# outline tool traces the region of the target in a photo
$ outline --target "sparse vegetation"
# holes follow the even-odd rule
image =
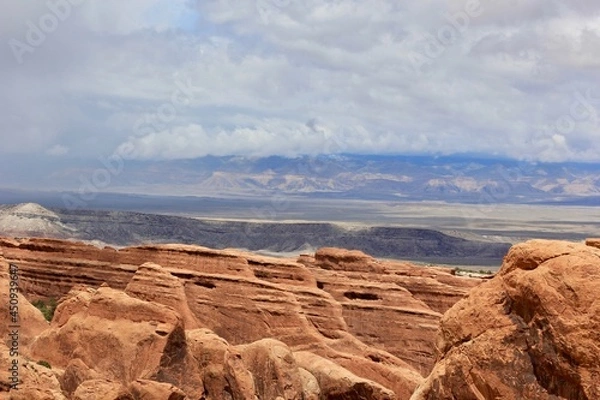
[[[51,367],[50,363],[44,360],[41,360],[36,363],[39,365],[41,365],[49,369],[51,369]]]
[[[57,302],[55,298],[51,298],[46,301],[42,300],[35,300],[32,304],[41,311],[45,319],[50,322],[52,320],[55,310],[57,306]]]
[[[466,275],[473,274],[488,275],[492,275],[495,273],[491,270],[483,270],[485,269],[475,270],[468,269],[464,268],[457,267],[453,268],[453,275]]]

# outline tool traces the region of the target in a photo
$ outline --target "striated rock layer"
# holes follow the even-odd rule
[[[534,240],[513,247],[505,258],[503,265],[496,277],[472,290],[468,297],[454,305],[443,317],[437,343],[439,358],[431,374],[410,399],[416,400],[473,399],[549,399],[600,400],[600,249],[596,247],[598,240],[589,240],[587,245],[556,241]]]
[[[379,261],[359,252],[336,249],[322,249],[313,256],[301,256],[298,260],[270,258],[232,250],[218,251],[190,245],[152,245],[121,249],[99,248],[75,242],[45,239],[0,239],[0,250],[5,260],[18,265],[22,293],[30,300],[54,298],[61,299],[50,327],[42,320],[35,323],[31,335],[36,338],[26,351],[32,360],[46,360],[52,365],[64,396],[87,400],[95,390],[140,399],[140,393],[162,392],[175,399],[184,395],[190,398],[272,398],[407,399],[432,367],[434,360],[434,338],[442,314],[481,281],[453,276],[449,269],[418,267],[408,263]]]
[[[600,398],[600,253],[597,239],[587,240],[587,245],[557,241],[535,240],[513,246],[496,277],[485,282],[454,276],[448,269],[417,267],[409,263],[377,260],[361,252],[327,248],[294,260],[263,257],[238,251],[218,251],[196,246],[170,245],[134,247],[118,250],[59,240],[0,238],[0,330],[4,339],[0,344],[0,368],[9,372],[15,361],[19,366],[19,391],[11,390],[10,375],[0,376],[0,399],[150,400],[219,399],[347,399],[480,400],[495,399],[594,400]],[[20,283],[18,354],[13,354],[12,317],[9,311],[11,281]],[[60,298],[53,320],[48,324],[30,300]],[[10,275],[9,263],[19,268]]]

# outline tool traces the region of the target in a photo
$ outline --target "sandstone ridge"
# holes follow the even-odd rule
[[[409,263],[377,260],[361,252],[330,248],[294,259],[271,258],[234,250],[216,250],[190,245],[150,245],[116,249],[54,239],[0,238],[0,250],[5,271],[11,262],[18,266],[23,310],[31,309],[22,325],[31,326],[22,354],[22,365],[30,366],[18,396],[29,399],[60,398],[86,400],[101,392],[112,399],[407,399],[434,365],[433,338],[443,313],[482,281],[454,276],[449,268],[419,267]],[[49,326],[28,301],[61,299]],[[51,370],[35,363],[40,359],[50,363]],[[6,357],[0,359],[3,369],[9,361]],[[7,285],[7,276],[1,276],[3,285]]]
[[[379,260],[360,252],[326,247],[294,259],[271,258],[234,250],[216,250],[190,245],[152,245],[115,249],[62,240],[0,238],[0,286],[3,290],[1,326],[8,326],[7,294],[9,286],[8,263],[19,266],[21,345],[18,361],[21,368],[21,390],[9,392],[10,382],[0,376],[0,399],[136,400],[233,399],[410,399],[414,400],[475,399],[594,400],[600,398],[600,249],[592,238],[584,244],[539,239],[512,246],[497,276],[485,281],[455,276],[449,268],[419,267],[407,262]],[[53,298],[60,299],[50,324],[30,302]],[[9,341],[0,342],[0,368],[10,368]]]

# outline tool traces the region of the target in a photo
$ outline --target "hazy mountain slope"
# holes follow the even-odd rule
[[[15,236],[49,236],[59,238],[64,238],[69,237],[75,234],[75,230],[66,225],[61,222],[59,215],[34,203],[25,203],[14,205],[0,205],[0,228],[4,234],[9,234]]]

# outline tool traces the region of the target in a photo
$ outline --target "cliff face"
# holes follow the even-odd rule
[[[535,240],[514,246],[505,258],[503,265],[496,277],[472,290],[469,296],[452,307],[443,317],[437,343],[439,358],[431,374],[413,396],[412,400],[435,399],[558,399],[591,400],[600,399],[600,251],[597,240],[588,240],[587,245],[555,241]]]
[[[448,269],[418,267],[408,263],[378,261],[362,253],[336,249],[322,249],[313,256],[301,256],[298,260],[269,258],[236,251],[218,251],[196,246],[178,245],[139,246],[117,250],[58,240],[0,238],[0,249],[4,260],[18,265],[22,293],[28,300],[61,298],[49,328],[42,319],[31,334],[32,342],[24,350],[29,360],[47,360],[52,366],[52,371],[37,365],[38,375],[51,377],[53,381],[47,388],[68,398],[87,399],[96,391],[114,393],[115,398],[169,398],[246,399],[259,398],[312,399],[407,399],[432,367],[434,360],[434,338],[442,314],[481,281],[453,276]],[[141,397],[140,393],[169,393],[164,397]],[[28,396],[39,396],[32,386]]]

